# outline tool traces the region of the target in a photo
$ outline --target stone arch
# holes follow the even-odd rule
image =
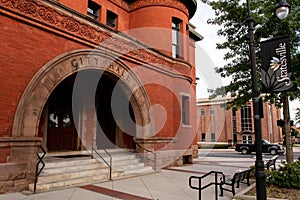
[[[39,122],[44,107],[52,91],[67,77],[81,70],[89,69],[100,70],[105,70],[121,79],[130,90],[132,94],[130,101],[138,125],[137,130],[137,138],[150,136],[153,129],[152,121],[151,107],[150,102],[144,87],[139,79],[132,70],[117,58],[102,51],[87,49],[82,49],[65,53],[55,58],[42,67],[34,76],[26,87],[17,107],[13,123],[12,137],[37,137]]]

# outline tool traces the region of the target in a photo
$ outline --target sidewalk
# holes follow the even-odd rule
[[[236,170],[248,168],[249,166],[254,165],[255,159],[255,155],[251,158],[243,158],[207,157],[203,156],[193,160],[195,164],[181,167],[175,167],[162,170],[157,173],[137,177],[118,180],[89,184],[50,191],[42,192],[34,194],[28,192],[22,193],[13,193],[0,195],[0,200],[55,200],[80,200],[84,199],[91,200],[117,200],[121,199],[132,200],[147,200],[151,199],[156,200],[192,200],[199,199],[198,191],[194,190],[189,187],[189,176],[201,176],[210,171],[220,171],[229,176],[233,175]],[[215,193],[214,186],[211,186],[202,191],[202,199],[206,200],[207,199],[211,200],[215,199]],[[219,200],[230,200],[233,195],[229,192],[224,192],[224,197],[219,197]],[[214,176],[208,176],[208,178],[204,179],[202,186],[213,181]],[[247,186],[241,183],[241,188],[237,189],[237,193]],[[207,151],[222,151],[220,150],[208,150],[200,149],[203,154]],[[300,147],[294,147],[294,152],[300,152]],[[232,148],[225,151],[234,151]],[[192,183],[197,186],[198,183]]]
[[[244,168],[255,160],[249,159],[239,159],[237,160],[233,158],[205,158],[197,158],[192,166],[175,167],[152,174],[137,177],[91,184],[51,191],[34,194],[30,193],[16,193],[0,195],[0,200],[36,200],[40,199],[47,200],[80,200],[84,199],[91,200],[116,200],[120,199],[137,200],[147,200],[151,199],[158,200],[192,200],[199,199],[198,191],[194,190],[189,187],[189,176],[201,176],[210,171],[214,170],[223,172],[227,175],[231,175],[238,169]],[[215,194],[214,190],[214,186],[210,186],[202,192],[202,199],[214,199]],[[220,200],[228,200],[232,198],[232,194],[229,192],[224,192],[224,197],[219,197]],[[209,176],[203,181],[203,185],[210,183],[214,180],[214,176]],[[238,192],[247,186],[241,183],[241,187],[236,191]]]

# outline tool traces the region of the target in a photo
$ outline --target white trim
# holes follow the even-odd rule
[[[179,92],[180,96],[186,96],[190,98],[191,98],[191,94],[182,92]]]

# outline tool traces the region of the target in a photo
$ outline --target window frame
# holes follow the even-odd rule
[[[205,109],[204,108],[200,108],[200,114],[201,116],[205,116]]]
[[[106,15],[106,25],[110,26],[109,27],[117,29],[118,23],[118,15],[115,13],[109,10],[107,10]]]
[[[237,125],[236,114],[236,110],[232,109],[232,127],[233,133],[237,133]]]
[[[181,34],[182,20],[178,18],[174,17],[172,17],[172,57],[175,58],[180,58],[181,50]],[[176,38],[174,37],[175,35],[176,37]]]
[[[212,106],[210,109],[210,115],[214,115],[215,114],[215,110]]]
[[[211,142],[216,142],[216,133],[212,132],[211,135]]]
[[[101,7],[100,5],[93,1],[92,0],[88,0],[88,2],[87,15],[95,20],[99,20],[100,13]]]
[[[206,133],[202,132],[204,133],[201,133],[201,142],[206,142]]]
[[[190,98],[191,98],[189,94],[180,93],[181,97],[181,123],[185,126],[190,126]]]
[[[241,114],[240,112],[241,116],[241,130],[244,131],[249,130],[247,131],[252,131],[252,110],[250,105],[245,105],[240,108]]]

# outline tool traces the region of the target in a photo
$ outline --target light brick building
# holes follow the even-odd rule
[[[255,141],[254,130],[253,113],[251,100],[248,104],[236,110],[232,109],[226,110],[225,105],[228,99],[224,98],[219,98],[213,99],[203,98],[197,100],[197,112],[198,120],[197,138],[198,142],[226,143],[247,142],[251,142]],[[281,128],[277,126],[277,122],[281,117],[281,111],[272,104],[265,102],[263,105],[263,114],[264,116],[261,120],[262,134],[262,138],[267,140],[271,142],[282,142],[282,133]]]
[[[153,0],[149,1],[129,0],[26,0],[19,1],[2,0],[0,4],[0,84],[0,192],[19,191],[27,188],[34,178],[37,152],[39,145],[45,146],[47,152],[56,151],[79,151],[91,148],[92,141],[96,140],[97,146],[101,148],[135,148],[137,144],[148,150],[157,152],[157,165],[162,166],[176,162],[181,165],[184,160],[191,162],[192,155],[197,156],[195,78],[195,42],[201,40],[201,36],[196,33],[189,21],[196,11],[196,0]]]

